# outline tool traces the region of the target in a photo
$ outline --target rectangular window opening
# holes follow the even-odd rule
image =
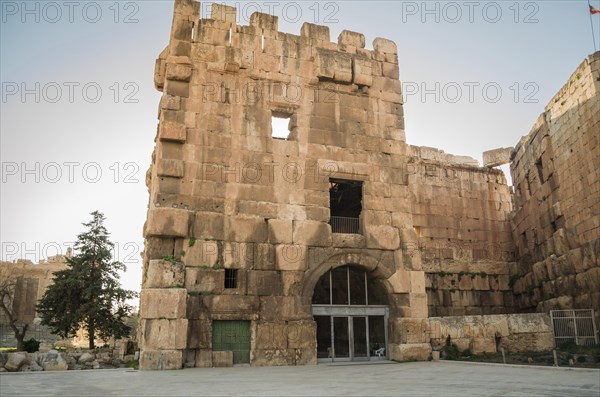
[[[522,232],[521,237],[521,243],[525,249],[528,249],[528,242],[526,232]]]
[[[237,269],[225,269],[224,286],[225,289],[233,289],[237,288]]]
[[[290,129],[291,119],[291,114],[283,112],[279,112],[273,111],[271,121],[271,135],[273,139],[289,140],[291,131]]]
[[[542,158],[540,157],[535,163],[540,182],[543,184],[545,181],[543,175],[543,167]]]
[[[337,179],[330,179],[330,222],[333,233],[340,233],[361,234],[360,220],[360,216],[362,209],[362,190],[363,182]]]

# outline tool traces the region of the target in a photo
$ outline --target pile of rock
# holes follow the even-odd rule
[[[59,352],[56,350],[50,350],[44,353],[37,352],[33,353],[22,352],[0,353],[0,372],[58,371],[71,370],[99,369],[114,368],[122,368],[127,363],[136,359],[135,355],[126,355],[121,358],[114,357],[112,351],[84,352],[79,351],[67,352]]]

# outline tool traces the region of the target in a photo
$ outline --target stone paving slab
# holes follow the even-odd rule
[[[294,367],[249,367],[190,369],[174,371],[160,371],[109,370],[0,374],[0,396],[195,396],[412,396],[458,396],[462,397],[477,396],[551,396],[598,397],[600,393],[600,370],[446,362],[414,362],[386,365],[325,365]]]

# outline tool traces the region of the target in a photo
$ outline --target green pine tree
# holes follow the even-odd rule
[[[88,332],[90,350],[95,348],[95,338],[99,337],[105,340],[111,337],[120,338],[128,336],[132,328],[124,323],[134,308],[126,301],[137,296],[136,292],[122,289],[120,285],[118,271],[126,271],[125,265],[112,259],[113,243],[109,241],[109,234],[103,225],[104,217],[100,212],[95,211],[91,222],[83,224],[88,230],[78,235],[74,248],[78,254],[71,258],[67,258],[68,268],[54,273],[54,282],[47,289],[37,307],[42,323],[50,327],[52,332],[65,338],[74,336],[80,327],[85,327]]]

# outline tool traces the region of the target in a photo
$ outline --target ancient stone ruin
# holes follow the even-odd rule
[[[579,83],[589,99],[586,110],[570,109],[567,116],[554,120],[554,109],[541,117],[540,125],[516,148],[485,155],[490,167],[481,167],[470,157],[450,155],[434,148],[410,146],[405,141],[402,97],[396,43],[377,37],[367,50],[364,34],[344,30],[333,43],[328,27],[304,22],[299,35],[278,32],[278,17],[254,12],[248,26],[237,25],[235,8],[213,3],[210,19],[200,19],[198,1],[176,0],[170,42],[156,62],[155,85],[162,93],[156,144],[147,178],[150,195],[145,234],[144,267],[139,331],[141,369],[226,366],[241,362],[256,365],[300,365],[325,360],[427,359],[442,325],[457,328],[456,324],[429,319],[433,317],[514,313],[518,307],[530,311],[551,306],[559,296],[558,286],[568,281],[598,309],[598,159],[598,113],[589,109],[597,105],[599,53],[585,61]],[[500,316],[473,335],[481,346],[495,341],[494,323],[508,332],[520,332],[518,324]],[[491,167],[509,161],[512,152],[517,206],[513,213],[513,196],[501,170]],[[540,266],[556,286],[555,299],[538,287]],[[570,142],[571,120],[587,120],[578,131],[587,141]],[[565,151],[564,173],[550,171],[558,150]],[[584,266],[596,279],[578,284],[577,266]],[[579,221],[567,220],[569,205],[586,207],[572,210]],[[544,179],[540,187],[532,177],[538,167]],[[525,174],[532,184],[526,194],[522,191]],[[586,162],[586,168],[573,164],[572,156]],[[523,296],[529,285],[534,285],[533,296]],[[571,108],[571,99],[564,98],[564,109]],[[580,152],[569,156],[568,146]],[[582,178],[570,182],[573,172]],[[572,197],[575,186],[583,191]]]
[[[27,325],[25,340],[32,338],[45,339],[43,340],[50,343],[60,340],[59,336],[51,334],[51,330],[47,327],[41,325],[36,315],[36,305],[52,282],[54,273],[67,268],[66,258],[72,254],[69,248],[66,256],[61,255],[51,256],[45,260],[35,264],[29,260],[18,260],[14,262],[0,262],[0,280],[15,280],[14,295],[11,300],[12,305],[9,309],[17,325],[21,327]],[[0,310],[0,347],[16,347],[15,335],[3,310]]]

